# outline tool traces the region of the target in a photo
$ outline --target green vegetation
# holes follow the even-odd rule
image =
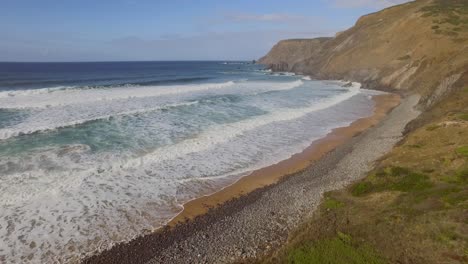
[[[355,196],[361,196],[375,192],[388,191],[397,191],[406,192],[426,189],[431,187],[432,183],[430,182],[429,177],[423,174],[413,172],[406,168],[398,167],[391,167],[377,171],[374,176],[369,177],[365,180],[352,186],[351,193]]]
[[[460,116],[459,114],[459,119],[466,121],[468,121],[468,114],[461,114]]]
[[[423,190],[431,187],[434,185],[429,181],[429,177],[425,175],[416,173],[411,173],[401,178],[403,179],[399,180],[391,185],[390,184],[390,189],[405,192]]]
[[[465,217],[468,213],[468,135],[468,123],[461,121],[466,120],[468,111],[468,86],[450,96],[430,111],[425,125],[409,133],[401,144],[395,148],[377,164],[376,169],[369,173],[366,178],[353,184],[348,188],[327,193],[316,215],[302,226],[290,238],[288,244],[269,259],[263,261],[267,263],[460,263],[468,263],[468,221]]]
[[[447,203],[451,206],[456,206],[468,200],[468,193],[466,192],[457,192],[455,193],[451,193],[444,197],[443,196],[443,201]]]
[[[468,14],[468,2],[465,1],[467,0],[436,0],[432,5],[421,8],[420,12],[423,12],[425,16],[432,16],[437,17],[441,15],[446,14],[444,15],[456,16],[456,14]]]
[[[437,129],[440,128],[440,125],[431,125],[427,127],[426,130],[428,131],[432,131]]]
[[[454,229],[448,229],[446,230],[442,230],[437,238],[439,241],[445,244],[449,244],[448,245],[452,242],[457,240],[460,237],[452,230]]]
[[[458,37],[462,31],[468,31],[468,2],[464,0],[439,0],[434,2],[432,5],[421,8],[420,11],[423,17],[432,17],[437,18],[432,20],[433,24],[431,27],[434,31],[435,34],[442,34],[451,37]]]
[[[443,177],[443,179],[442,180],[448,183],[457,184],[459,185],[464,184],[464,185],[468,184],[468,168],[465,168],[461,169],[454,174],[450,176]]]
[[[456,151],[458,154],[463,156],[468,157],[468,146],[463,146],[458,148],[457,147]]]
[[[309,243],[291,251],[288,257],[288,263],[301,264],[376,264],[385,263],[385,261],[379,256],[375,252],[370,246],[357,246],[353,245],[351,236],[343,233],[338,233],[337,237],[330,239],[319,240],[314,243]]]
[[[325,202],[324,203],[324,207],[327,209],[336,209],[340,208],[344,206],[344,203],[340,201],[336,200],[332,198],[326,198]]]
[[[373,188],[372,184],[368,182],[362,182],[355,184],[352,188],[352,192],[353,196],[362,196],[366,194],[370,193]]]

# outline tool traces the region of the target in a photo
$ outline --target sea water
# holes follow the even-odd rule
[[[313,81],[309,77],[285,73],[271,73],[262,66],[244,62],[114,62],[110,63],[0,63],[0,262],[18,263],[73,262],[83,257],[162,226],[181,211],[183,203],[195,198],[215,192],[255,170],[284,160],[308,147],[313,141],[323,137],[334,128],[345,126],[358,119],[372,114],[374,104],[370,96],[377,93],[361,89],[356,83],[348,87],[337,81]]]

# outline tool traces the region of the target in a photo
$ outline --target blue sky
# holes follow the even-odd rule
[[[293,0],[286,1],[242,0],[231,1],[211,0],[188,1],[128,0],[97,1],[86,0],[2,0],[0,4],[0,61],[104,61],[127,60],[244,60],[257,59],[263,55],[279,40],[289,38],[311,38],[321,36],[330,36],[353,25],[357,18],[364,14],[406,1],[402,0]]]

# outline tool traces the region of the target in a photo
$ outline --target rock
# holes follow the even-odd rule
[[[274,71],[285,71],[305,74],[317,79],[335,79],[355,81],[362,83],[364,88],[370,89],[410,91],[419,93],[422,97],[420,104],[424,107],[429,107],[450,95],[453,90],[462,89],[468,80],[468,52],[466,48],[468,41],[466,33],[457,37],[453,34],[438,34],[431,28],[433,17],[429,14],[423,14],[422,8],[433,4],[433,1],[421,0],[391,7],[382,11],[364,16],[359,19],[355,26],[338,34],[333,38],[299,39],[283,40],[279,42],[263,57],[258,62],[264,64]],[[443,5],[455,5],[456,1],[444,2]]]

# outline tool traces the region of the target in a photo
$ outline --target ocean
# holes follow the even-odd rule
[[[161,227],[182,210],[183,203],[195,198],[215,192],[257,169],[274,164],[304,150],[315,140],[322,138],[334,128],[345,126],[360,118],[370,116],[375,108],[371,96],[378,92],[361,89],[357,83],[347,87],[341,81],[316,81],[304,76],[287,73],[275,73],[265,70],[263,66],[245,62],[221,62],[124,62],[80,63],[0,63],[0,233],[0,262],[13,263],[36,263],[73,261],[115,244]]]

